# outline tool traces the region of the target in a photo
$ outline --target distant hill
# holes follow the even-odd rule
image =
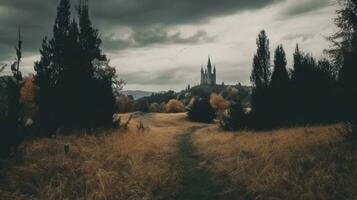
[[[135,100],[145,97],[150,96],[154,93],[156,92],[152,92],[137,90],[129,90],[121,92],[126,95],[131,95],[133,96]]]

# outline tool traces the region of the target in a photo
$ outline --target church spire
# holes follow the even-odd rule
[[[208,61],[207,68],[209,73],[212,73],[212,66],[210,56],[208,57]]]

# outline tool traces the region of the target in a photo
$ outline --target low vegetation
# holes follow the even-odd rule
[[[194,137],[194,143],[197,148],[202,159],[202,165],[207,168],[214,176],[215,180],[225,180],[226,192],[239,192],[243,199],[355,199],[357,195],[356,186],[357,174],[356,170],[357,164],[357,151],[356,144],[345,139],[346,134],[350,130],[342,124],[337,125],[291,128],[260,132],[235,132],[225,133],[214,127],[203,129]]]
[[[24,142],[20,147],[22,154],[18,161],[14,160],[6,174],[5,183],[0,183],[0,199],[44,199],[48,200],[59,199],[123,199],[127,200],[150,199],[172,199],[179,187],[179,160],[175,159],[177,155],[177,143],[176,136],[181,133],[185,126],[178,126],[167,129],[161,126],[177,116],[158,116],[151,116],[154,121],[149,123],[143,119],[143,124],[148,130],[144,133],[138,131],[137,126],[143,118],[136,116],[134,117],[127,130],[100,131],[99,136],[89,135],[79,132],[64,133],[69,136],[57,135],[49,138],[39,139]],[[69,145],[69,153],[65,155],[64,145]]]

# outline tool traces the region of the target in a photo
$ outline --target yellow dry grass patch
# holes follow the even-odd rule
[[[213,127],[201,130],[194,138],[194,142],[203,160],[202,165],[208,168],[215,176],[216,180],[227,179],[227,192],[239,191],[243,199],[357,199],[357,144],[346,141],[345,136],[346,130],[342,124],[328,126],[319,126],[304,128],[290,128],[258,133],[247,132],[231,133],[224,133]]]
[[[121,199],[126,200],[149,199],[171,199],[178,188],[179,170],[177,158],[177,141],[176,136],[181,133],[181,128],[168,128],[156,126],[152,120],[160,119],[162,123],[166,123],[183,120],[181,115],[173,115],[157,114],[150,116],[135,116],[127,131],[112,131],[95,136],[85,135],[76,133],[78,136],[58,136],[26,142],[23,144],[27,150],[26,154],[21,161],[14,163],[7,175],[7,194],[0,192],[0,198],[19,199],[44,199],[48,200],[61,199]],[[149,127],[149,131],[139,132],[136,127],[142,119],[145,126]],[[64,144],[69,144],[70,148],[67,158],[64,153]]]

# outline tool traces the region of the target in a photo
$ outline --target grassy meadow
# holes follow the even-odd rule
[[[78,130],[75,134],[59,135],[47,138],[25,141],[20,148],[21,154],[14,159],[7,162],[0,185],[0,199],[42,199],[46,200],[69,199],[141,200],[158,199],[200,199],[197,195],[197,191],[207,194],[206,199],[230,199],[237,194],[243,199],[353,199],[357,197],[357,162],[356,145],[344,139],[348,128],[343,124],[279,129],[265,132],[222,132],[216,124],[201,124],[188,121],[185,114],[146,114],[144,115],[135,115],[127,130],[122,129],[98,131],[97,135],[88,135]],[[142,120],[145,130],[140,132],[137,127]],[[64,153],[64,144],[69,144],[69,154]]]

